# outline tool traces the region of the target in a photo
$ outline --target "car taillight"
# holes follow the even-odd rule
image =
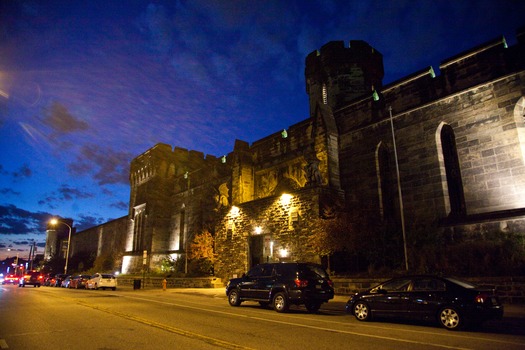
[[[303,280],[296,278],[294,281],[297,287],[302,288],[307,287],[308,283],[308,280]]]
[[[477,294],[475,298],[475,303],[483,304],[484,303],[489,300],[490,296],[487,294]]]
[[[333,287],[333,282],[331,280],[327,280],[328,285],[331,287]]]

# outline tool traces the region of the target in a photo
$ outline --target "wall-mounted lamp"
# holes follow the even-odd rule
[[[232,206],[230,210],[230,216],[233,218],[237,217],[239,215],[240,209],[238,207],[234,206]]]
[[[281,195],[280,200],[281,204],[284,205],[289,205],[293,196],[289,194],[285,193]]]
[[[254,231],[256,235],[257,234],[258,235],[262,233],[262,228],[260,226],[256,226]]]

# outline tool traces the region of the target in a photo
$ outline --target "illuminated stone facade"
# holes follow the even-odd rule
[[[306,57],[305,76],[310,108],[310,117],[251,144],[236,139],[232,153],[220,158],[159,143],[132,161],[130,175],[131,191],[122,272],[142,271],[143,262],[150,270],[168,255],[176,259],[181,258],[193,236],[206,228],[214,234],[218,259],[215,270],[217,276],[227,278],[243,272],[256,262],[288,259],[319,261],[305,244],[313,219],[319,217],[325,206],[334,206],[381,221],[400,222],[400,212],[404,214],[407,231],[429,226],[455,232],[494,230],[524,232],[525,224],[525,37],[520,29],[516,44],[508,48],[504,39],[495,40],[441,62],[439,76],[429,67],[383,87],[383,64],[381,54],[365,42],[352,40],[347,48],[343,42],[331,42]]]

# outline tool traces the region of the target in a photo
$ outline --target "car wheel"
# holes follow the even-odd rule
[[[238,291],[234,289],[230,291],[228,295],[228,301],[231,306],[239,306],[241,303],[240,297]]]
[[[280,313],[282,312],[286,312],[287,311],[289,307],[289,303],[287,299],[285,294],[283,292],[279,292],[274,296],[273,301],[273,306],[275,310],[276,311]]]
[[[455,330],[460,328],[463,324],[463,320],[458,311],[453,307],[445,307],[440,311],[439,316],[439,321],[441,325],[445,328],[449,330]]]
[[[354,305],[353,310],[354,315],[358,321],[367,321],[371,320],[371,311],[368,305],[364,302],[359,301]]]
[[[317,313],[320,308],[322,303],[314,301],[310,301],[305,303],[305,306],[308,312],[313,313]]]

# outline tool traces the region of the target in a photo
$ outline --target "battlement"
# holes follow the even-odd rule
[[[219,162],[217,157],[210,155],[205,156],[203,152],[178,147],[172,148],[170,145],[159,143],[132,160],[130,168],[130,182],[134,185],[141,184],[160,174],[162,178],[171,178],[183,175],[187,172],[202,168],[208,166],[213,166]]]
[[[344,115],[343,129],[360,127],[379,119],[388,117],[388,106],[391,106],[395,113],[400,113],[414,109],[437,100],[475,87],[519,71],[525,69],[525,52],[524,27],[517,31],[517,44],[509,47],[504,37],[502,37],[486,42],[442,61],[439,67],[439,74],[430,66],[389,84],[368,94],[361,99],[357,99],[340,108],[339,119]]]

